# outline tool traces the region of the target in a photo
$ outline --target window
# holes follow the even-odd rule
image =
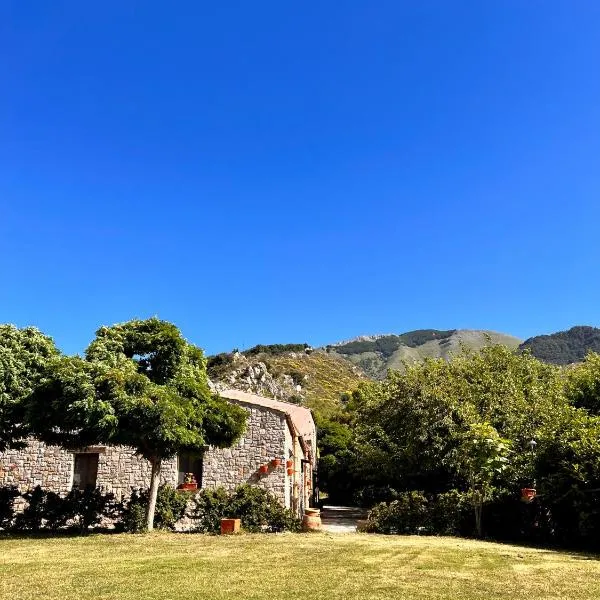
[[[83,490],[87,487],[96,487],[96,483],[98,470],[99,453],[75,453],[74,458],[73,486]]]
[[[202,455],[182,454],[178,456],[178,484],[184,483],[186,473],[193,473],[199,488],[202,486],[202,465],[203,467]]]

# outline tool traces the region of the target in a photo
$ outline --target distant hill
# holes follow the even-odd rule
[[[359,367],[339,356],[319,350],[314,350],[306,344],[278,344],[269,346],[260,345],[243,352],[222,353],[208,358],[208,373],[211,381],[219,387],[230,387],[293,403],[301,404],[316,410],[323,415],[330,415],[340,410],[342,395],[355,389],[367,377]]]
[[[600,328],[588,326],[576,326],[568,330],[548,335],[536,336],[528,339],[518,347],[522,349],[528,349],[539,359],[554,364],[565,365],[582,361],[589,351],[600,352]]]
[[[362,336],[348,341],[330,345],[325,348],[328,353],[342,357],[357,365],[369,376],[375,378],[383,378],[389,368],[403,369],[405,362],[418,362],[427,357],[447,359],[450,355],[460,352],[461,345],[474,350],[478,350],[490,343],[503,344],[515,350],[521,342],[518,338],[497,332],[478,330],[443,330],[425,329],[399,334],[392,334],[372,336]]]

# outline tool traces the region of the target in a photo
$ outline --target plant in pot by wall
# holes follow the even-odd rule
[[[277,458],[276,458],[271,461],[271,464],[274,468],[278,468],[281,464],[281,459]]]
[[[178,486],[178,489],[185,490],[196,490],[198,486],[197,487],[197,483],[194,473],[184,473],[184,482]]]
[[[261,465],[259,468],[259,472],[262,474],[267,474],[268,472],[268,465]]]

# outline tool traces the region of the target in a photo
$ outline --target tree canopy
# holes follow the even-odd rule
[[[41,381],[46,366],[49,360],[60,355],[52,339],[44,335],[37,329],[33,327],[28,327],[21,329],[9,324],[0,325],[0,452],[19,445],[29,432],[23,413],[23,403]]]
[[[228,447],[242,435],[245,427],[246,411],[228,403],[210,391],[206,374],[206,361],[202,351],[185,340],[173,324],[153,318],[146,320],[135,320],[98,330],[84,357],[59,357],[50,362],[47,377],[31,396],[28,404],[27,417],[34,435],[48,443],[73,448],[99,443],[131,446],[152,464],[152,476],[147,528],[152,529],[154,506],[162,461],[182,452],[201,452],[205,446]]]

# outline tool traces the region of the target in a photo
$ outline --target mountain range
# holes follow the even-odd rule
[[[583,360],[588,351],[600,352],[600,329],[588,326],[577,326],[567,331],[533,337],[523,341],[511,335],[492,331],[463,329],[449,330],[424,329],[398,334],[367,335],[313,349],[307,344],[290,344],[260,345],[241,352],[222,353],[208,358],[208,370],[211,380],[219,387],[231,387],[309,406],[324,415],[339,410],[342,395],[353,390],[363,380],[384,378],[388,369],[404,369],[406,364],[421,361],[427,357],[448,359],[451,355],[460,352],[462,347],[476,351],[489,344],[503,344],[513,349],[527,350],[541,360],[560,365],[565,365]]]

